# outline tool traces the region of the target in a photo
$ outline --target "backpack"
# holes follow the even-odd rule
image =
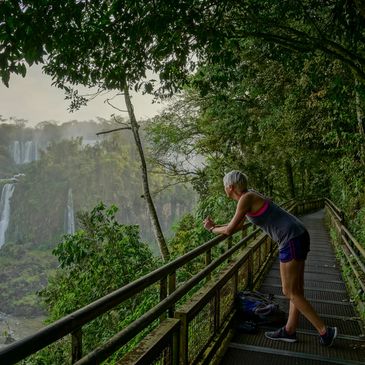
[[[255,291],[243,291],[236,294],[236,304],[238,319],[241,327],[246,328],[248,323],[249,326],[260,325],[267,325],[280,326],[285,324],[286,320],[286,314],[279,308],[279,304],[275,302],[273,294],[265,294]]]

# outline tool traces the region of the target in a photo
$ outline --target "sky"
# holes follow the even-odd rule
[[[36,65],[29,68],[24,78],[15,74],[11,76],[8,89],[0,80],[0,115],[4,118],[8,119],[12,117],[23,119],[29,121],[29,126],[33,126],[42,121],[55,121],[59,123],[63,123],[72,120],[84,121],[89,120],[96,120],[96,117],[110,119],[111,113],[123,115],[104,102],[105,98],[113,95],[102,97],[100,96],[90,102],[78,111],[71,113],[68,110],[69,101],[65,100],[63,91],[51,85],[52,81],[50,77],[42,72],[41,67]],[[132,100],[137,120],[146,119],[155,115],[163,109],[162,104],[152,103],[152,96],[137,94],[131,92]],[[115,105],[121,109],[125,109],[124,103],[122,97],[116,99]],[[91,91],[80,87],[79,94],[88,93]]]

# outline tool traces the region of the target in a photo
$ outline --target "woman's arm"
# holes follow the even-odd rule
[[[215,225],[210,229],[209,230],[214,233],[217,234],[228,234],[223,232],[227,231],[226,230],[229,224],[224,224],[226,225]],[[243,219],[237,225],[232,233],[235,233],[243,229],[243,228],[245,221],[245,217],[243,217]]]
[[[250,205],[249,200],[250,202],[249,196],[245,196],[241,197],[237,205],[235,214],[231,220],[227,225],[222,226],[208,225],[207,229],[216,234],[230,235],[242,229],[244,222],[246,213],[250,211]]]

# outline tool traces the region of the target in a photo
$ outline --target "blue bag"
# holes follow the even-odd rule
[[[280,326],[286,323],[286,314],[279,308],[279,304],[274,301],[274,296],[270,294],[268,295],[255,291],[242,291],[237,294],[236,303],[238,318],[240,322],[253,322],[259,325],[276,325]]]

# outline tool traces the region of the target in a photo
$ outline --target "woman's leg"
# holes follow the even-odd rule
[[[280,270],[283,294],[290,300],[290,304],[289,315],[286,329],[290,332],[295,332],[298,322],[299,312],[303,314],[307,318],[320,334],[326,333],[326,327],[324,323],[320,318],[311,305],[304,297],[303,281],[304,279],[304,261],[292,260],[288,262],[280,262]]]
[[[290,301],[289,313],[287,322],[285,327],[286,331],[290,334],[295,332],[297,327],[298,327],[300,311],[297,309],[292,301]],[[299,271],[296,285],[298,293],[302,294],[304,297],[304,270],[305,262],[304,260],[302,261],[298,261],[298,269]]]

